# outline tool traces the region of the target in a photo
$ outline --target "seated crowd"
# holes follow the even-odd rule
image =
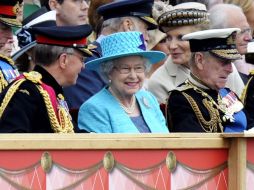
[[[254,127],[254,93],[253,89],[254,83],[254,47],[251,17],[239,6],[227,3],[201,0],[197,2],[149,0],[47,0],[42,0],[36,3],[24,0],[1,0],[0,5],[0,133],[159,133],[182,132],[201,132],[214,133],[243,132]],[[26,14],[32,6],[33,10]],[[254,8],[254,2],[249,9]]]

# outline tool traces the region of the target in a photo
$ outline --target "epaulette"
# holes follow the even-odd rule
[[[175,88],[175,90],[183,92],[181,91],[185,91],[189,89],[194,88],[192,86],[187,83],[186,83],[182,84],[182,85]]]
[[[38,72],[34,71],[30,71],[32,72],[26,73],[27,72],[23,73],[23,74],[26,79],[36,84],[42,84],[41,78],[42,80],[42,75]]]
[[[192,88],[194,87],[191,86],[186,82],[184,83],[180,86],[179,86],[172,90],[168,92],[168,97],[167,102],[169,98],[170,97],[172,92],[175,91],[177,91],[182,92]]]

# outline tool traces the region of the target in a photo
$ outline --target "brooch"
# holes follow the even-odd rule
[[[145,107],[150,108],[152,107],[150,106],[148,100],[144,97],[142,97],[142,101],[145,106]]]

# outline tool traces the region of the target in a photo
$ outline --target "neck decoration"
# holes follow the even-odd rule
[[[134,95],[132,96],[131,101],[131,105],[129,107],[125,106],[122,102],[113,91],[110,87],[109,89],[110,93],[115,97],[120,105],[127,114],[132,114],[134,112],[136,103],[136,99]]]

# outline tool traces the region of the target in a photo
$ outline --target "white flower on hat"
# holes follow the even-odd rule
[[[169,11],[173,9],[173,6],[168,4],[168,3],[160,1],[155,1],[152,9],[152,14],[153,18],[157,21],[160,16],[164,13]]]

